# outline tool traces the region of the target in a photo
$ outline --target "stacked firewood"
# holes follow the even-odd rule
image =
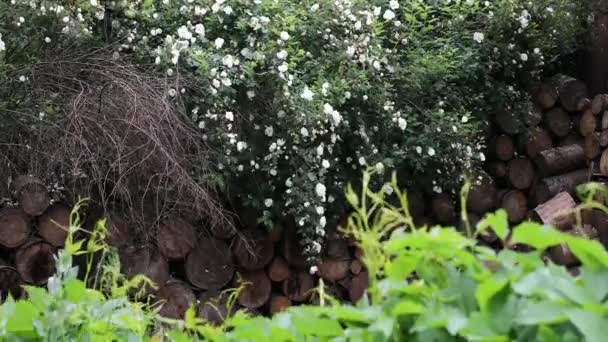
[[[107,216],[107,243],[118,250],[123,271],[129,278],[142,273],[156,284],[157,288],[147,287],[143,289],[146,299],[163,302],[160,312],[167,317],[180,318],[191,305],[195,304],[201,317],[215,323],[221,322],[229,310],[244,309],[253,313],[267,314],[281,311],[293,304],[319,302],[316,293],[320,278],[324,279],[325,292],[340,300],[354,302],[361,298],[367,286],[368,277],[362,262],[361,255],[351,241],[336,235],[328,241],[322,263],[312,270],[302,255],[294,222],[279,224],[269,233],[254,220],[243,219],[239,229],[206,229],[187,219],[178,217],[166,218],[160,222],[154,243],[135,242],[126,219],[117,212],[110,212]],[[59,203],[52,204],[47,189],[39,179],[29,176],[20,176],[14,183],[15,205],[0,209],[0,294],[5,298],[9,293],[16,297],[23,295],[22,284],[44,285],[55,270],[54,254],[64,245],[70,220],[70,207]],[[229,303],[230,292],[224,290],[241,288],[234,306]]]
[[[492,128],[487,150],[486,174],[475,181],[467,202],[467,209],[470,214],[469,221],[475,223],[485,214],[498,208],[504,208],[512,225],[527,220],[533,220],[545,223],[555,224],[555,214],[572,211],[576,204],[576,186],[594,180],[601,175],[608,175],[608,94],[590,96],[584,82],[559,73],[536,87],[532,94],[533,103],[530,103],[529,110],[522,112],[504,111],[495,113],[492,119]],[[455,199],[445,193],[433,196],[431,212],[435,222],[446,224],[457,224]],[[584,214],[585,228],[591,237],[598,237],[608,244],[608,220],[601,212],[591,211]],[[571,214],[568,220],[561,220],[559,226],[565,230],[572,229],[574,224]],[[492,242],[496,238],[490,235],[485,237]],[[561,263],[574,263],[573,259],[568,262],[561,259]],[[582,233],[579,228],[576,233]]]

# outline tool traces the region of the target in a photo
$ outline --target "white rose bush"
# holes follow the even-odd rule
[[[393,169],[406,176],[405,185],[429,191],[452,191],[460,186],[466,173],[475,173],[484,161],[484,132],[488,116],[506,101],[525,102],[525,88],[543,75],[543,71],[576,47],[576,36],[584,21],[582,5],[564,0],[503,0],[493,1],[425,0],[384,1],[335,0],[306,1],[268,0],[188,0],[72,1],[11,0],[10,4],[0,4],[0,75],[13,76],[21,63],[32,63],[46,49],[68,46],[72,42],[114,48],[116,58],[130,58],[167,75],[167,95],[183,107],[185,117],[200,129],[201,137],[214,152],[214,180],[223,191],[234,193],[247,204],[258,210],[261,221],[269,228],[282,217],[292,218],[301,233],[303,246],[312,262],[319,254],[328,232],[334,228],[346,204],[342,194],[347,182],[359,179],[362,171],[371,168],[387,174]],[[0,108],[12,105],[0,99]]]

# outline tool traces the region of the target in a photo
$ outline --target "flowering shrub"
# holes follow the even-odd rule
[[[539,77],[545,64],[572,50],[578,30],[583,27],[582,4],[566,0],[432,1],[329,0],[309,1],[249,0],[78,1],[73,5],[63,7],[52,1],[11,0],[18,10],[2,16],[7,27],[0,29],[8,50],[12,44],[26,44],[18,35],[29,34],[40,46],[61,39],[62,34],[75,34],[116,42],[116,59],[134,53],[144,63],[155,64],[167,73],[167,96],[185,102],[190,118],[197,123],[207,143],[217,151],[217,175],[222,183],[237,184],[245,200],[260,211],[266,224],[282,215],[292,215],[301,229],[309,256],[319,254],[326,227],[333,226],[342,205],[341,194],[345,183],[366,168],[406,170],[415,176],[416,185],[431,188],[436,192],[450,191],[463,180],[458,175],[474,172],[484,159],[481,129],[487,116],[509,99],[509,108],[520,108],[527,99],[519,94],[525,83]],[[48,23],[41,32],[39,26],[27,25],[44,19]],[[31,27],[22,34],[21,25]]]

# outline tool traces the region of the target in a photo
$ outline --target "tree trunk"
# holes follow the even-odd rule
[[[565,191],[570,193],[571,195],[575,195],[576,189],[575,187],[588,181],[590,174],[589,169],[585,168],[558,176],[555,176],[543,179],[536,184],[535,195],[537,203],[543,203],[559,193]]]
[[[10,249],[19,247],[27,241],[31,234],[30,218],[20,209],[16,208],[6,208],[0,210],[0,245]]]
[[[508,161],[513,158],[515,147],[513,141],[511,137],[507,135],[500,135],[496,137],[489,143],[490,149],[489,151],[492,157],[498,160],[504,161]]]
[[[509,222],[516,224],[522,222],[526,217],[528,210],[527,198],[523,192],[516,190],[512,190],[507,192],[502,196],[501,203],[501,208],[505,209],[508,215]]]
[[[282,285],[282,289],[285,296],[286,296],[293,302],[304,302],[308,301],[312,293],[314,286],[314,280],[312,276],[307,272],[303,271],[297,272],[291,272],[289,278],[284,281]]]
[[[37,178],[30,176],[18,176],[14,183],[15,194],[18,201],[24,212],[31,216],[39,216],[50,206],[50,197],[47,189],[43,182]]]
[[[507,174],[506,178],[510,185],[516,189],[523,190],[527,189],[531,186],[534,179],[535,172],[533,164],[528,158],[517,158],[512,160],[508,163],[507,170]]]
[[[369,286],[369,280],[367,271],[364,271],[353,277],[350,283],[349,292],[349,298],[352,303],[356,303],[362,298],[366,291]]]
[[[7,298],[9,294],[15,299],[20,299],[23,295],[22,281],[21,277],[16,269],[6,261],[0,258],[0,304]]]
[[[187,284],[178,280],[169,280],[165,285],[160,288],[157,293],[157,299],[164,302],[160,308],[159,314],[162,316],[174,319],[184,319],[185,312],[187,311],[190,306],[195,304],[196,298],[192,288]]]
[[[71,212],[70,209],[61,204],[57,204],[50,207],[38,220],[38,233],[43,239],[55,247],[63,247],[67,237],[67,233],[69,229]]]
[[[555,84],[558,90],[559,99],[560,103],[565,110],[569,112],[573,112],[576,111],[578,103],[589,96],[587,86],[582,82],[569,76],[561,74],[557,74],[552,78],[553,84]]]
[[[157,237],[157,242],[160,252],[169,260],[177,260],[184,259],[192,249],[196,241],[196,234],[195,229],[191,224],[180,218],[174,217],[161,223]]]
[[[278,295],[273,295],[269,303],[269,312],[270,314],[274,314],[285,311],[285,310],[291,306],[291,301],[286,296]]]
[[[564,137],[568,135],[572,128],[572,122],[569,114],[560,107],[556,107],[545,113],[544,122],[546,126],[552,133],[558,137]]]
[[[144,275],[150,279],[157,286],[161,286],[167,282],[169,278],[169,266],[167,261],[163,255],[158,251],[150,247],[144,246],[134,247],[136,246],[131,246],[120,250],[120,258],[124,273],[127,277],[132,278],[140,274]],[[145,296],[153,294],[152,288],[146,286],[145,288],[137,290],[142,290],[141,294]]]
[[[186,258],[185,266],[186,276],[190,283],[198,288],[208,290],[217,290],[222,288],[229,283],[233,276],[234,272],[234,268],[232,264],[232,255],[228,246],[224,241],[214,238],[201,237]]]
[[[271,280],[275,282],[281,282],[285,280],[289,277],[290,271],[289,267],[286,261],[280,256],[276,256],[269,265],[268,270],[268,275]]]
[[[584,151],[586,158],[591,160],[597,158],[601,153],[600,138],[599,134],[594,132],[594,133],[585,137]]]
[[[534,90],[533,95],[534,102],[543,110],[548,110],[554,107],[558,99],[558,95],[556,87],[550,84],[542,83]]]
[[[542,152],[535,158],[535,162],[539,176],[541,177],[545,177],[559,174],[584,167],[586,163],[586,159],[583,146],[575,144],[574,145],[564,146],[550,149]]]
[[[435,196],[432,200],[432,210],[435,217],[440,223],[444,224],[448,224],[454,221],[456,214],[456,209],[453,201],[450,195],[443,193]]]
[[[238,264],[245,269],[250,271],[259,270],[263,268],[271,261],[274,256],[274,244],[261,230],[257,229],[255,230],[245,230],[242,235],[238,235],[233,246],[233,253]]]
[[[318,272],[320,277],[329,282],[336,282],[340,280],[345,278],[348,274],[350,265],[350,260],[346,259],[332,258],[325,258],[318,267]]]
[[[251,309],[255,309],[261,307],[269,300],[271,292],[271,281],[266,275],[264,271],[254,271],[252,272],[245,272],[241,274],[244,286],[239,295],[239,303],[246,308]]]
[[[21,247],[16,253],[15,260],[16,268],[24,281],[30,284],[37,285],[45,285],[49,277],[52,276],[55,271],[55,260],[54,258],[55,250],[53,246],[41,240],[32,240]]]

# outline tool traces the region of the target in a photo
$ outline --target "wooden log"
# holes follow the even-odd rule
[[[269,309],[267,310],[271,313],[269,314],[274,314],[285,311],[285,310],[291,306],[291,302],[288,297],[280,295],[273,295],[270,300],[269,305]]]
[[[224,241],[210,237],[201,237],[195,246],[186,258],[185,265],[185,271],[188,281],[193,285],[198,288],[206,290],[217,290],[222,288],[229,283],[233,276],[234,272],[234,268],[232,264],[232,255],[228,246]]]
[[[560,137],[566,137],[572,128],[572,122],[569,114],[560,107],[556,107],[546,112],[543,120],[546,126],[555,136]]]
[[[39,239],[35,239],[22,246],[16,253],[15,260],[16,268],[23,280],[29,284],[38,285],[45,285],[49,277],[53,275],[55,271],[55,261],[54,256],[55,252],[55,248],[51,245]]]
[[[359,260],[355,259],[353,260],[352,260],[349,267],[350,271],[353,275],[357,275],[363,270],[363,266],[361,262]]]
[[[536,128],[529,132],[521,135],[523,139],[523,143],[522,150],[528,157],[533,158],[537,156],[541,152],[549,149],[553,147],[553,142],[550,134],[545,130],[541,128]]]
[[[535,173],[534,166],[532,162],[527,158],[517,158],[512,160],[508,163],[506,179],[511,186],[516,189],[523,190],[527,189],[531,186],[534,179]]]
[[[157,236],[157,244],[161,253],[169,260],[179,260],[185,258],[195,245],[196,241],[196,232],[194,227],[183,219],[175,217],[166,220],[160,224]]]
[[[579,263],[578,259],[574,256],[566,244],[562,244],[557,246],[552,247],[548,250],[551,259],[555,264],[564,266],[568,267],[576,265]]]
[[[220,223],[209,226],[209,229],[213,236],[219,239],[224,240],[228,240],[232,238],[236,233],[237,232],[236,228],[232,225],[227,223]]]
[[[534,211],[543,224],[553,225],[563,230],[569,229],[574,222],[575,217],[574,217],[573,213],[576,203],[572,196],[567,192],[560,192],[548,201],[536,207]]]
[[[601,156],[599,165],[600,173],[605,176],[608,176],[608,149],[605,149]]]
[[[608,111],[604,111],[601,117],[600,126],[601,130],[608,130]]]
[[[492,157],[498,160],[504,161],[508,161],[513,158],[515,150],[515,146],[511,137],[507,135],[499,135],[490,141],[489,146],[489,152]]]
[[[560,147],[572,145],[577,145],[584,146],[584,138],[577,133],[572,132],[572,133],[565,137],[559,140],[558,139],[558,143],[553,147]]]
[[[603,148],[608,147],[608,130],[604,130],[600,132],[599,139],[600,146]]]
[[[241,306],[251,309],[256,309],[263,306],[269,299],[271,292],[271,281],[266,275],[264,271],[252,271],[250,272],[243,272],[241,275],[244,286],[239,294],[238,301]]]
[[[291,272],[289,278],[284,281],[282,285],[282,290],[284,295],[288,297],[292,302],[303,302],[308,301],[312,293],[314,286],[314,279],[308,272],[302,271],[297,272]]]
[[[308,262],[306,258],[303,253],[303,249],[299,242],[300,241],[300,237],[296,230],[295,225],[293,223],[285,226],[285,237],[282,242],[282,254],[285,259],[288,263],[290,265],[297,268],[304,269],[308,268]]]
[[[329,282],[336,282],[340,280],[345,278],[348,274],[350,265],[350,259],[334,258],[330,257],[322,260],[318,267],[318,273],[320,277]]]
[[[533,100],[541,109],[546,110],[550,109],[555,106],[558,100],[558,95],[556,87],[552,85],[545,83],[541,83],[533,92]]]
[[[443,193],[434,196],[432,200],[432,211],[435,217],[440,223],[444,224],[448,224],[454,221],[456,214],[456,210],[455,205],[450,195]]]
[[[328,240],[326,244],[325,251],[326,255],[330,257],[339,258],[350,258],[349,244],[347,240],[341,236],[337,236],[339,237],[334,237]]]
[[[586,84],[581,81],[569,76],[561,74],[557,74],[552,79],[553,84],[557,87],[559,99],[560,103],[564,109],[570,112],[576,111],[578,103],[589,96]]]
[[[577,106],[576,112],[581,112],[591,108],[592,102],[592,100],[588,98],[586,98],[581,100],[580,100]]]
[[[505,162],[499,161],[493,161],[488,163],[487,162],[486,168],[487,172],[494,178],[502,178],[506,175],[507,169],[507,165]]]
[[[608,95],[604,94],[597,94],[593,99],[591,105],[591,110],[594,115],[600,114],[608,105]]]
[[[23,295],[22,280],[20,275],[16,269],[6,260],[0,259],[0,304],[10,295],[15,299],[20,299]]]
[[[19,176],[15,179],[14,186],[14,191],[16,198],[24,212],[31,216],[39,216],[50,206],[50,196],[46,187],[40,179],[27,175],[25,176]]]
[[[583,114],[580,119],[578,126],[580,134],[585,137],[594,133],[599,125],[596,117],[591,110],[586,110]]]
[[[527,102],[524,106],[523,110],[520,112],[521,118],[526,127],[536,127],[541,123],[542,119],[542,111],[538,106],[531,102]]]
[[[290,271],[289,267],[286,261],[280,256],[276,256],[269,265],[268,270],[268,275],[271,280],[275,282],[281,282],[285,280],[289,277]]]
[[[71,210],[62,204],[54,204],[38,219],[38,234],[47,242],[56,247],[60,247],[64,246],[70,223]]]
[[[130,246],[120,250],[120,256],[121,264],[124,273],[128,278],[132,278],[140,274],[144,275],[152,281],[156,287],[160,287],[168,281],[169,277],[169,264],[163,255],[157,249],[147,246]],[[151,287],[146,286],[144,289],[138,289],[133,292],[140,292],[145,296],[153,295],[154,291]]]
[[[283,237],[284,228],[282,224],[274,224],[274,225],[268,234],[268,238],[274,243],[281,241]]]
[[[264,232],[259,229],[253,230],[246,230],[240,235],[235,238],[235,242],[233,246],[233,253],[238,264],[245,269],[250,271],[262,269],[271,261],[274,256],[274,243],[268,238]]]
[[[349,298],[352,303],[356,303],[362,298],[366,291],[369,286],[369,280],[367,271],[364,271],[353,277],[350,283],[349,292]]]
[[[602,244],[606,247],[608,247],[608,214],[602,211],[597,209],[592,209],[594,210],[583,211],[582,215],[583,225],[589,225],[595,228],[599,239]]]
[[[113,247],[117,248],[121,248],[132,244],[132,235],[130,232],[129,225],[125,217],[117,212],[111,212],[107,214],[108,217],[106,223],[107,234],[106,239],[107,244]]]
[[[184,319],[185,313],[189,307],[195,304],[196,298],[194,293],[189,285],[179,280],[169,280],[166,284],[159,289],[156,296],[158,300],[163,302],[160,308],[159,313],[161,316],[175,319]]]
[[[571,145],[554,148],[541,152],[537,156],[534,161],[536,166],[539,177],[544,177],[551,176],[578,169],[585,166],[586,160],[584,149],[582,146],[575,144],[576,145]]]
[[[524,128],[523,121],[518,113],[512,111],[500,110],[493,115],[492,120],[495,124],[504,134],[513,135],[518,134],[522,132]]]
[[[10,249],[19,247],[27,241],[31,233],[30,219],[21,209],[15,208],[5,208],[0,210],[0,245]]]
[[[225,292],[221,292],[217,290],[213,290],[209,291],[203,292],[198,296],[198,303],[197,312],[199,317],[200,317],[214,326],[222,325],[223,321],[235,312],[235,308],[228,305],[228,294]]]
[[[597,133],[593,132],[593,133],[585,137],[584,151],[586,158],[591,160],[594,159],[600,155],[602,151],[600,144],[600,138],[599,133]]]
[[[467,209],[472,212],[481,215],[495,208],[497,204],[496,199],[496,187],[494,182],[490,176],[486,174],[482,174],[481,179],[476,181],[471,188],[467,200]]]
[[[590,174],[589,169],[586,168],[564,174],[543,179],[536,184],[535,191],[535,195],[536,203],[543,203],[559,193],[564,191],[568,192],[572,195],[575,195],[576,189],[575,187],[588,181]]]
[[[511,190],[506,192],[503,196],[501,200],[501,207],[507,212],[508,216],[509,222],[515,224],[522,222],[526,217],[528,210],[528,206],[527,199],[526,195],[522,192],[518,190]]]

